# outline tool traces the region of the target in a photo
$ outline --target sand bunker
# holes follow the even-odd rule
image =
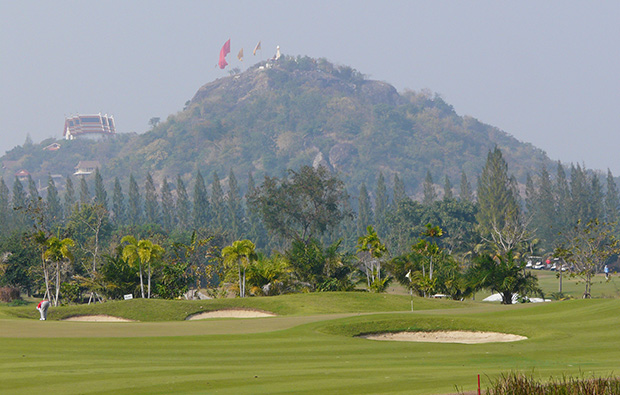
[[[378,340],[421,342],[454,343],[473,344],[497,342],[513,342],[527,339],[526,337],[517,335],[492,332],[449,331],[439,331],[435,332],[408,332],[386,333],[359,336],[367,339]]]
[[[78,316],[70,317],[63,320],[66,321],[75,321],[96,322],[133,322],[133,320],[112,316],[106,315],[85,315],[83,316]]]
[[[240,309],[226,309],[224,310],[218,310],[205,312],[192,315],[186,318],[189,320],[197,320],[213,318],[247,318],[270,317],[275,316],[275,314],[268,312],[258,310]]]

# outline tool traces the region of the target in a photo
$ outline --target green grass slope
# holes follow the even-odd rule
[[[102,332],[98,337],[0,337],[0,394],[38,393],[89,394],[109,393],[156,394],[181,393],[255,394],[261,393],[278,394],[442,394],[455,392],[455,387],[468,391],[475,390],[477,373],[486,382],[504,372],[515,371],[532,372],[535,377],[570,375],[607,375],[617,372],[620,358],[620,301],[608,299],[586,300],[511,306],[488,304],[464,304],[459,308],[447,301],[429,301],[437,308],[397,313],[384,312],[408,309],[407,297],[382,305],[379,297],[373,300],[380,314],[369,314],[370,308],[361,308],[367,295],[354,293],[349,300],[352,314],[346,314],[340,294],[324,294],[317,300],[313,294],[294,296],[300,298],[285,308],[285,299],[265,298],[260,308],[271,311],[289,312],[288,316],[254,319],[199,321],[168,321],[112,324],[104,323],[41,322],[23,319],[0,319],[0,329],[3,333],[9,323],[17,325],[35,324],[49,331],[73,330],[76,326]],[[496,331],[526,335],[528,340],[511,343],[493,343],[473,345],[391,342],[373,341],[355,337],[358,333],[407,330],[463,329]],[[120,326],[132,332],[132,337],[105,337],[106,324],[112,333]],[[183,336],[183,327],[204,329],[203,335]],[[146,337],[154,326],[168,330],[165,336]],[[209,329],[228,324],[231,333],[209,334]],[[257,326],[263,327],[262,333],[251,333],[250,329]],[[288,328],[279,324],[290,319]],[[426,302],[416,300],[416,307]]]

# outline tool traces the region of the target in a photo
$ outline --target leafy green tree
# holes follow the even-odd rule
[[[477,194],[479,207],[477,218],[483,234],[489,234],[495,229],[501,231],[505,226],[520,222],[519,215],[520,215],[516,189],[516,180],[508,175],[508,167],[503,157],[500,149],[496,146],[493,151],[489,151],[486,164],[478,180],[478,190]]]
[[[162,266],[162,271],[160,280],[155,287],[157,295],[164,299],[174,299],[179,297],[186,293],[189,289],[188,284],[193,280],[188,275],[188,268],[191,264],[188,262],[176,262]]]
[[[426,175],[423,185],[423,204],[428,205],[432,204],[437,198],[437,192],[436,192],[432,176],[428,169]]]
[[[150,298],[151,294],[151,288],[152,264],[163,256],[165,249],[149,240],[137,240],[134,236],[128,235],[122,238],[121,242],[126,243],[123,248],[122,255],[123,259],[131,265],[138,265],[140,281],[140,287],[142,298],[145,298],[144,289],[143,273],[145,265],[146,267],[148,278],[147,298]]]
[[[190,225],[190,221],[191,205],[187,191],[182,179],[179,174],[177,177],[177,199],[176,203],[179,227],[184,229]]]
[[[136,181],[132,174],[130,174],[129,184],[128,203],[128,216],[129,222],[133,225],[137,225],[141,223],[142,219],[142,202],[138,186]]]
[[[210,205],[205,183],[200,171],[198,170],[194,189],[193,204],[193,216],[194,226],[197,228],[206,228],[210,223],[211,216],[210,213]]]
[[[591,293],[592,279],[595,274],[601,272],[607,260],[612,256],[620,253],[620,241],[614,236],[612,224],[605,222],[600,222],[596,219],[585,224],[580,221],[577,224],[571,231],[566,233],[564,243],[556,249],[555,256],[561,258],[568,264],[571,275],[580,277],[585,284],[584,298],[591,298]]]
[[[114,220],[117,226],[126,223],[126,210],[125,199],[119,179],[115,176],[113,195],[113,204],[112,208],[114,216]]]
[[[240,296],[241,298],[245,297],[245,293],[246,271],[248,268],[256,258],[255,246],[250,240],[237,240],[232,243],[232,245],[222,248],[222,256],[226,265],[230,268],[233,267],[237,269],[239,277],[239,282]]]
[[[101,267],[99,272],[103,285],[101,292],[108,298],[117,299],[122,299],[125,294],[134,294],[139,290],[138,275],[138,267],[134,265],[130,265],[122,258],[122,247],[120,246],[114,255],[104,255],[104,263]]]
[[[161,190],[162,212],[162,224],[164,228],[169,231],[173,229],[175,225],[176,221],[176,211],[175,204],[170,185],[165,177],[163,181]]]
[[[47,203],[47,208],[49,213],[49,217],[51,217],[53,222],[56,223],[62,219],[63,215],[62,211],[62,207],[58,193],[53,179],[50,174],[48,177],[47,195],[46,199]]]
[[[263,295],[268,296],[277,295],[283,293],[289,285],[290,280],[291,268],[286,258],[281,255],[276,253],[271,258],[259,253],[256,260],[252,265],[248,267],[246,274],[247,276],[246,281],[251,293],[255,295]]]
[[[31,239],[24,234],[14,232],[6,237],[0,238],[0,250],[4,256],[0,264],[0,285],[17,287],[24,292],[30,297],[36,285],[36,279],[34,275],[35,268],[38,264],[38,255],[36,251],[36,247],[32,245]]]
[[[309,166],[304,166],[297,172],[290,170],[288,176],[281,179],[266,177],[261,187],[255,189],[249,201],[262,215],[263,221],[268,229],[289,241],[298,240],[306,244],[314,237],[322,235],[329,229],[334,229],[342,220],[345,214],[342,208],[343,201],[346,194],[343,182],[331,174],[321,165],[317,170]]]
[[[357,230],[357,234],[361,236],[361,235],[365,234],[367,227],[373,224],[373,214],[370,201],[370,198],[367,191],[365,183],[362,183],[359,190],[358,205]]]
[[[529,271],[524,270],[525,262],[520,262],[510,250],[506,255],[498,255],[484,254],[475,258],[468,271],[468,275],[471,283],[474,289],[488,289],[501,295],[502,299],[502,304],[512,304],[513,295],[518,294],[523,297],[527,296],[536,295],[542,296],[542,291],[538,286],[538,278]]]
[[[108,201],[107,194],[99,168],[96,168],[95,173],[95,190],[94,203],[100,205],[107,210],[108,208]]]

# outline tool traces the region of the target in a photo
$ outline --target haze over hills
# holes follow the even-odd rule
[[[353,194],[362,182],[373,186],[380,171],[390,181],[395,173],[403,180],[410,195],[419,194],[426,172],[430,171],[436,184],[442,185],[446,174],[456,186],[463,170],[472,184],[483,167],[488,151],[497,144],[502,150],[512,172],[522,184],[527,172],[537,173],[544,163],[549,169],[554,165],[544,152],[531,144],[521,142],[505,132],[467,116],[460,116],[440,97],[427,92],[398,91],[388,83],[370,80],[351,67],[334,65],[323,59],[283,57],[277,61],[261,62],[240,73],[215,80],[201,87],[183,109],[143,134],[119,134],[115,138],[97,142],[57,140],[61,147],[58,151],[43,151],[53,140],[16,147],[1,158],[5,165],[2,175],[8,184],[17,170],[25,169],[44,184],[48,174],[72,175],[79,160],[97,160],[101,165],[101,171],[108,185],[117,176],[125,186],[131,172],[139,180],[151,171],[156,181],[180,175],[190,181],[199,169],[208,181],[215,170],[223,179],[232,169],[241,181],[251,172],[258,181],[265,174],[280,176],[288,169],[296,169],[303,165],[321,164],[338,173]]]

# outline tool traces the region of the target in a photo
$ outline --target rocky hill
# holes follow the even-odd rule
[[[323,59],[283,57],[277,61],[262,62],[241,73],[218,79],[201,87],[183,109],[144,134],[123,136],[113,140],[100,142],[59,141],[62,149],[53,153],[41,151],[42,146],[17,147],[1,158],[16,167],[24,167],[36,177],[47,179],[47,173],[70,174],[78,160],[99,160],[105,180],[109,182],[116,176],[123,182],[132,173],[140,180],[149,170],[157,181],[179,175],[190,181],[198,169],[210,181],[210,174],[216,170],[222,179],[233,169],[241,184],[251,171],[258,181],[263,174],[277,175],[306,164],[322,164],[341,175],[354,194],[362,181],[373,187],[380,171],[390,181],[395,173],[403,179],[410,194],[417,194],[428,169],[437,184],[442,184],[445,174],[457,186],[463,169],[473,184],[484,163],[488,150],[497,145],[501,148],[513,174],[523,183],[527,171],[537,172],[542,164],[552,165],[544,152],[530,144],[520,142],[508,134],[473,118],[456,114],[453,108],[438,96],[425,92],[399,92],[388,83],[369,80],[352,68],[334,65]],[[9,170],[5,169],[5,180],[12,178]]]

